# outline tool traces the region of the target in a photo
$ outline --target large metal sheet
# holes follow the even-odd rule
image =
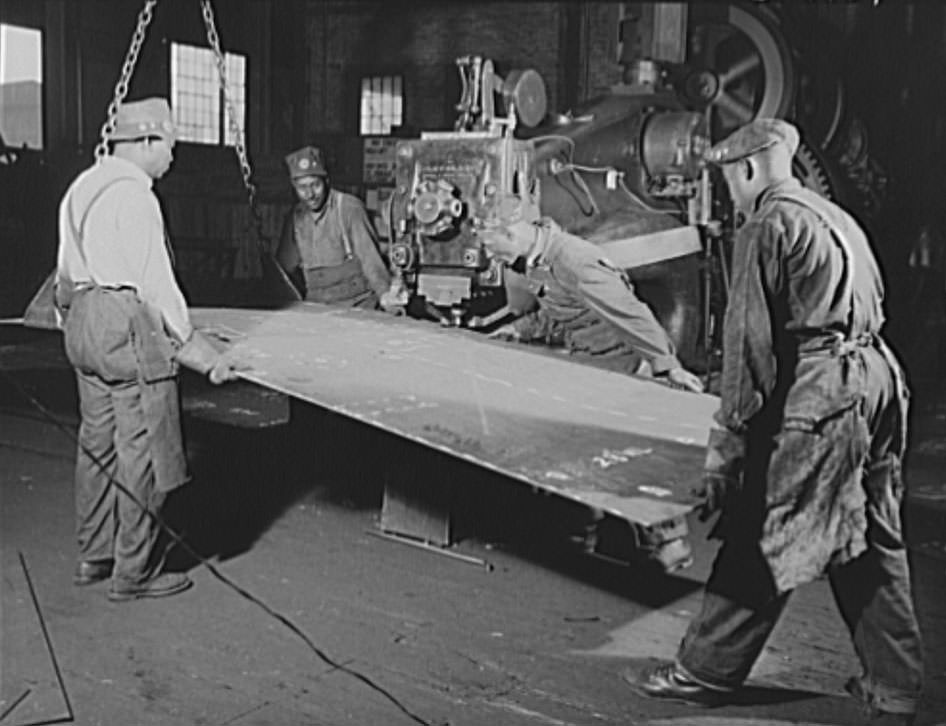
[[[378,313],[298,303],[281,310],[196,309],[191,313],[198,327],[233,341],[236,352],[253,368],[240,374],[246,379],[324,407],[643,526],[650,526],[682,516],[696,504],[688,492],[699,477],[715,399],[575,362],[564,355],[533,352],[528,346],[490,341],[481,334]]]
[[[599,243],[599,247],[610,262],[624,269],[630,269],[701,252],[703,248],[698,229],[694,226],[683,226],[646,234]]]

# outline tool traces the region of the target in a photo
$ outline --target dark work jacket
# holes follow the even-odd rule
[[[870,438],[860,403],[869,375],[900,376],[899,368],[880,337],[884,283],[865,233],[845,211],[790,179],[770,187],[758,199],[754,211],[735,236],[732,284],[724,322],[721,404],[715,420],[728,434],[729,444],[708,449],[707,469],[737,472],[743,476],[743,494],[724,516],[723,536],[749,538],[759,543],[779,591],[785,591],[820,575],[827,566],[849,560],[865,549],[865,495],[860,481]]]

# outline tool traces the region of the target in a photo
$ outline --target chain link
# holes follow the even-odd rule
[[[221,49],[219,37],[215,25],[214,15],[210,0],[201,0],[202,13],[207,32],[208,42],[214,52],[218,71],[221,89],[223,93],[230,132],[234,139],[234,144],[240,167],[243,183],[247,192],[250,208],[253,215],[260,241],[262,238],[262,217],[257,205],[256,194],[256,188],[252,181],[252,172],[245,144],[244,134],[237,120],[236,110],[230,92],[227,76],[225,56]]]
[[[118,106],[122,103],[128,92],[128,86],[136,66],[141,47],[144,42],[147,28],[152,19],[154,7],[159,0],[146,0],[145,4],[138,16],[136,28],[125,58],[119,80],[115,86],[113,98],[107,109],[107,117],[100,131],[100,140],[95,149],[94,154],[97,161],[107,155],[107,141],[115,129]]]
[[[259,238],[262,242],[262,216],[257,206],[256,188],[252,181],[252,172],[245,144],[244,135],[237,120],[236,110],[229,91],[225,60],[216,28],[213,10],[210,0],[201,0],[201,10],[207,33],[207,39],[214,53],[231,133],[233,137],[243,182]],[[100,140],[94,151],[96,160],[107,155],[108,141],[115,128],[118,108],[126,97],[130,81],[135,69],[142,46],[158,0],[146,0],[138,16],[136,27],[122,67],[120,77],[115,87],[113,97],[107,109],[107,117],[100,131]]]

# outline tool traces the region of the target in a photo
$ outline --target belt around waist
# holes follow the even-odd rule
[[[74,291],[78,292],[86,290],[97,289],[116,292],[123,292],[128,291],[137,293],[137,288],[131,285],[119,284],[98,284],[90,281],[74,282]]]
[[[813,337],[800,340],[797,346],[799,356],[826,354],[836,356],[848,355],[859,347],[870,347],[876,344],[878,338],[872,333],[863,333],[856,336],[846,337],[840,334]]]

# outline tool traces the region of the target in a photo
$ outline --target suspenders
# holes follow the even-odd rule
[[[826,228],[830,230],[831,234],[842,254],[845,261],[846,269],[843,279],[844,297],[850,300],[846,338],[847,343],[852,341],[854,336],[854,328],[856,299],[853,292],[854,258],[848,241],[839,228],[828,219],[824,214],[808,201],[800,197],[788,194],[782,193],[770,198],[774,201],[785,201],[798,204],[812,212]]]
[[[110,180],[99,189],[95,193],[87,205],[78,224],[75,219],[75,212],[72,197],[69,201],[68,211],[69,223],[74,237],[76,241],[77,250],[82,261],[88,271],[88,263],[84,248],[84,242],[85,226],[91,211],[95,204],[100,200],[104,193],[121,182],[126,181],[135,181],[134,177],[126,176]]]

